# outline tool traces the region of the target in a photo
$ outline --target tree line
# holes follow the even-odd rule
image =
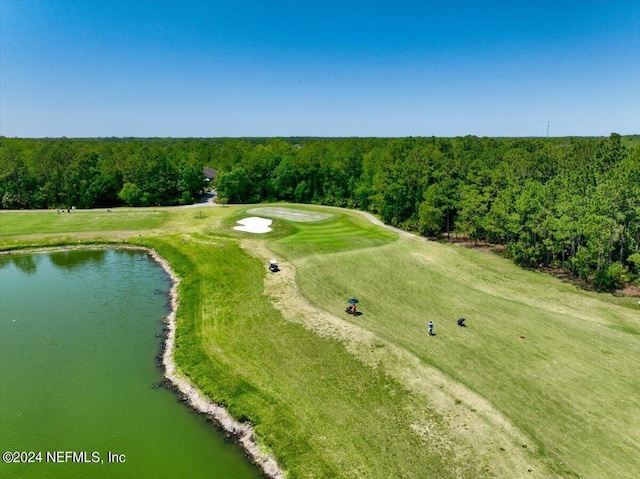
[[[238,143],[233,147],[240,150],[229,163],[222,163],[217,180],[218,194],[234,203],[282,200],[356,208],[379,214],[385,223],[427,236],[462,234],[473,240],[505,245],[508,255],[521,266],[562,268],[602,289],[617,288],[640,273],[640,151],[636,138],[625,138],[613,133],[609,138],[524,139],[460,138],[430,138],[317,140],[298,145],[279,140],[256,145]]]
[[[289,201],[355,208],[379,214],[385,223],[430,237],[457,234],[474,240],[504,245],[510,257],[524,267],[560,267],[600,288],[616,288],[640,274],[640,143],[637,138],[612,134],[607,138],[419,138],[315,138],[28,140],[3,138],[0,147],[0,191],[3,208],[45,208],[63,204],[87,207],[123,204],[136,206],[190,203],[203,190],[202,165],[218,168],[216,186],[220,201],[234,203]]]
[[[123,205],[136,206],[149,206],[186,204],[194,202],[203,192],[205,185],[201,161],[194,152],[175,142],[135,140],[94,140],[48,139],[42,140],[1,138],[0,143],[0,208],[7,209],[75,207],[88,208]]]

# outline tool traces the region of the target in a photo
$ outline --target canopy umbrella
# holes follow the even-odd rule
[[[352,298],[348,300],[348,303],[351,304],[355,304],[359,303],[359,300],[355,299],[356,298]]]

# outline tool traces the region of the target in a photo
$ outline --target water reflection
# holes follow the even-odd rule
[[[20,254],[0,256],[0,264],[4,265],[0,278],[0,451],[51,450],[101,451],[105,467],[86,463],[0,464],[0,477],[75,478],[115,479],[129,477],[167,477],[258,479],[261,475],[235,446],[227,444],[214,427],[179,401],[172,390],[149,387],[162,381],[162,371],[158,366],[157,354],[162,350],[162,318],[166,317],[165,300],[170,278],[142,251],[95,250],[25,255]],[[104,450],[126,454],[126,462],[108,466]]]
[[[105,262],[106,254],[106,250],[102,249],[97,249],[93,250],[75,250],[54,252],[49,255],[50,260],[53,265],[61,269],[69,270],[82,265],[99,265]]]
[[[47,255],[52,265],[63,270],[70,270],[76,267],[86,265],[99,265],[104,263],[106,258],[107,250],[103,249],[96,249],[92,250],[71,250],[51,252]],[[35,254],[5,254],[0,256],[0,269],[3,269],[10,265],[14,265],[19,270],[27,274],[34,274],[39,264],[45,255]]]
[[[31,274],[36,273],[37,265],[40,261],[41,256],[37,255],[18,255],[8,254],[6,255],[0,255],[0,269],[3,269],[8,266],[12,264],[19,270],[27,274]]]

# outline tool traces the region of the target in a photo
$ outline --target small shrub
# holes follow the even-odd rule
[[[599,290],[610,290],[619,289],[623,287],[627,280],[627,268],[619,262],[615,262],[608,266],[606,269],[597,271],[594,278],[594,286]]]

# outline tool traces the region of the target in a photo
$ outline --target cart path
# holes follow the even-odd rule
[[[416,239],[425,239],[412,233],[386,224],[371,214],[363,211],[357,210],[349,210],[356,212],[360,214],[366,218],[372,223],[385,228],[396,233],[402,237]]]

